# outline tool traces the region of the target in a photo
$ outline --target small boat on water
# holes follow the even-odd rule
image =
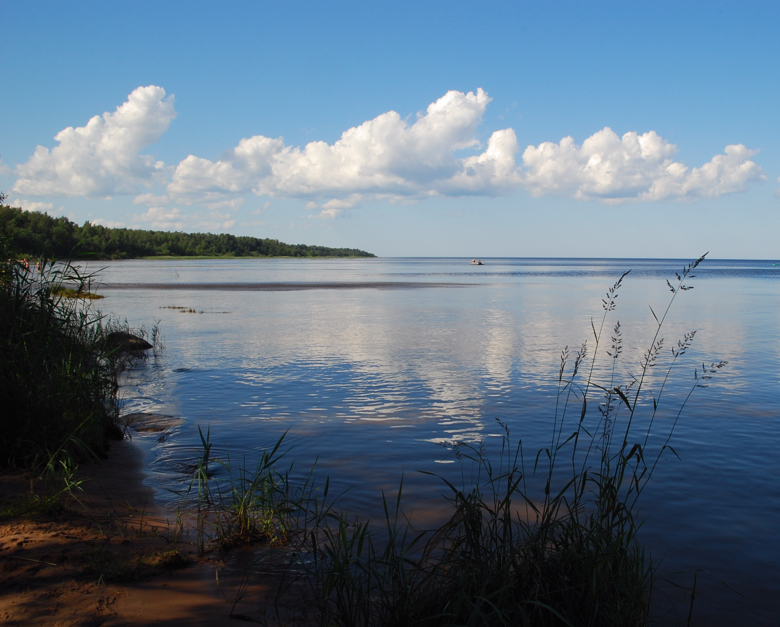
[[[477,259],[472,259],[470,263],[472,265],[484,265],[482,261]]]

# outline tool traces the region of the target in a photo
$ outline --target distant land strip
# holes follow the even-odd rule
[[[63,217],[55,218],[46,214],[0,204],[0,237],[15,254],[36,257],[67,259],[110,259],[114,260],[153,257],[245,258],[289,257],[302,258],[343,257],[376,257],[372,253],[352,248],[335,248],[316,245],[288,244],[274,239],[206,233],[190,233],[106,227],[88,222],[80,226]]]
[[[274,282],[250,283],[109,283],[100,285],[100,290],[168,290],[223,291],[294,291],[324,289],[342,290],[347,289],[382,289],[451,288],[470,287],[478,284],[468,283],[430,282],[286,282]]]

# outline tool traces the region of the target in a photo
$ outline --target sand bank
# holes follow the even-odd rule
[[[459,288],[472,286],[476,284],[464,283],[434,282],[279,282],[275,283],[267,282],[259,283],[243,282],[241,283],[110,283],[100,284],[100,290],[109,290],[116,289],[127,290],[228,291],[286,291],[323,290],[374,289],[386,290],[403,289],[442,288]]]

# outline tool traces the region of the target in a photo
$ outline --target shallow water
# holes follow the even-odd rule
[[[314,462],[336,489],[348,489],[341,505],[371,517],[379,514],[379,491],[396,489],[403,474],[406,507],[421,520],[441,510],[444,484],[414,471],[427,470],[456,480],[461,470],[450,445],[454,442],[482,443],[491,455],[503,431],[497,419],[509,427],[512,438],[522,438],[527,452],[549,444],[561,350],[568,344],[571,358],[585,340],[593,344],[592,320],[598,326],[603,313],[600,299],[623,272],[630,269],[607,325],[597,369],[598,377],[610,363],[605,351],[613,324],[619,319],[623,335],[622,370],[634,373],[655,329],[652,309],[659,318],[672,295],[666,283],[686,262],[668,260],[489,259],[480,267],[461,259],[402,259],[342,260],[206,260],[126,261],[101,264],[101,309],[148,328],[158,322],[166,349],[127,374],[123,392],[124,412],[155,412],[181,417],[184,422],[154,447],[149,481],[162,499],[172,503],[199,448],[198,426],[210,429],[216,452],[242,460],[273,444],[283,434],[301,473]],[[661,415],[650,434],[650,444],[658,447],[703,362],[729,360],[707,389],[697,389],[678,423],[672,443],[680,459],[667,454],[641,502],[644,541],[663,571],[678,583],[689,585],[698,569],[695,624],[769,624],[780,614],[777,525],[780,514],[780,385],[780,267],[769,261],[706,261],[696,270],[692,291],[680,293],[664,325],[663,360],[686,331],[697,330],[694,343],[666,390]],[[664,620],[671,625],[688,611],[683,607]],[[660,363],[649,389],[660,388]],[[669,605],[659,597],[657,612]],[[668,588],[678,606],[681,597]]]

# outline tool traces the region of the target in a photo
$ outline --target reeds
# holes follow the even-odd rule
[[[226,551],[236,546],[260,542],[273,546],[287,544],[292,533],[307,526],[300,518],[308,513],[313,488],[311,483],[312,471],[303,482],[294,482],[289,478],[295,464],[283,469],[278,468],[287,452],[281,450],[286,433],[268,450],[262,452],[259,461],[249,468],[245,460],[239,465],[233,464],[229,455],[224,459],[213,457],[209,428],[204,435],[199,425],[198,429],[202,446],[201,456],[197,459],[193,477],[184,495],[196,494],[196,535],[200,553],[205,552],[207,543],[221,551]],[[215,466],[219,468],[219,473],[214,472]]]
[[[46,260],[30,261],[18,259],[0,241],[0,402],[2,406],[0,436],[0,466],[20,465],[44,470],[101,455],[104,450],[107,437],[121,438],[122,434],[117,422],[116,375],[124,357],[105,343],[106,334],[119,328],[91,306],[87,300],[69,298],[68,288],[81,295],[89,294],[92,276],[83,274],[74,265]]]

